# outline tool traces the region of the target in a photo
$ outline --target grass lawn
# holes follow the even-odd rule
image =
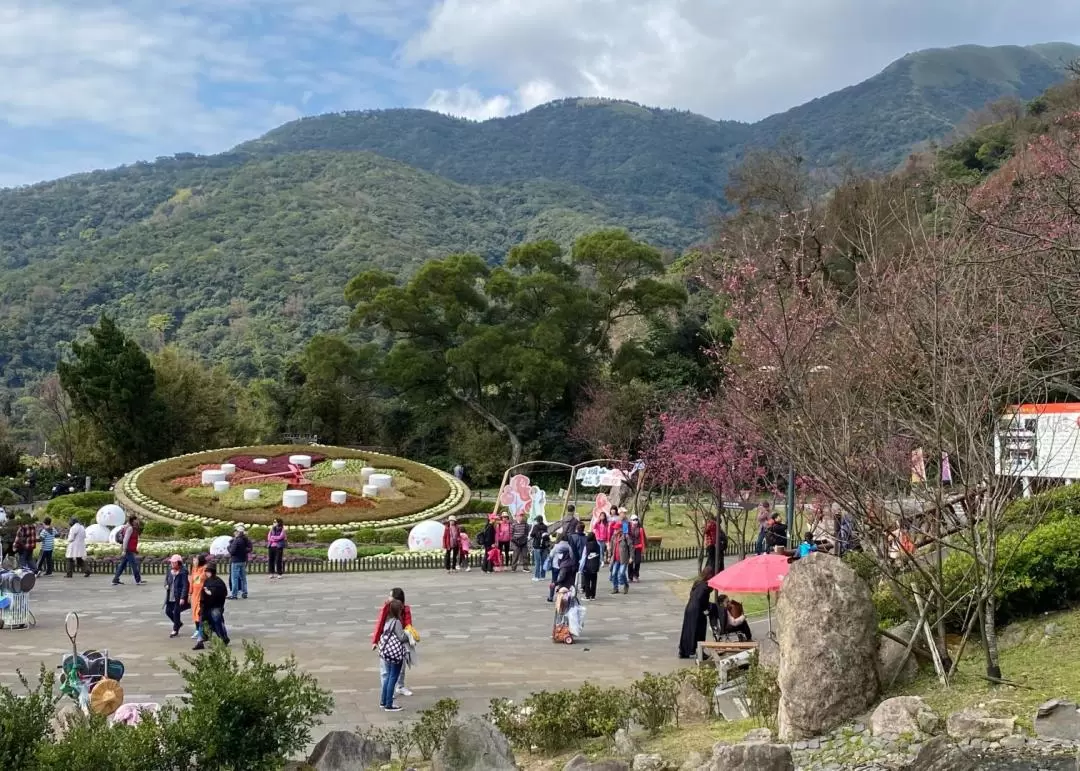
[[[744,594],[742,595],[728,595],[734,599],[743,604],[745,613],[750,617],[758,617],[768,615],[768,602],[764,594]],[[689,580],[669,581],[670,587],[680,603],[684,605],[689,596],[689,591],[693,582]],[[772,603],[775,605],[775,596]]]
[[[1063,697],[1076,700],[1080,691],[1080,611],[1067,611],[1059,613],[1044,615],[1009,626],[1018,626],[1026,631],[1029,641],[1000,653],[1000,663],[1004,679],[1025,687],[994,685],[978,676],[985,672],[984,657],[977,641],[969,642],[961,665],[948,688],[941,686],[930,669],[916,681],[898,690],[901,694],[921,695],[940,716],[992,700],[1001,700],[1008,703],[999,706],[1020,717],[1023,724],[1029,729],[1036,706],[1049,699]],[[1053,636],[1044,636],[1044,630],[1051,624],[1058,628]],[[1000,641],[1004,630],[999,630]]]

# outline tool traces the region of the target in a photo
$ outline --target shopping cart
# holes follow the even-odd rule
[[[552,631],[552,639],[554,643],[573,644],[576,638],[580,636],[583,629],[585,609],[577,598],[577,589],[572,587],[558,589],[555,598],[555,612]]]

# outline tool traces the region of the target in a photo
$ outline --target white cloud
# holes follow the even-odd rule
[[[513,104],[510,98],[500,94],[486,100],[477,90],[467,86],[463,86],[453,90],[436,89],[428,99],[425,108],[437,112],[475,120],[484,120],[508,115],[511,111]]]
[[[409,42],[406,53],[411,61],[437,61],[458,66],[472,81],[483,75],[521,110],[541,99],[577,95],[625,98],[653,105],[674,106],[721,118],[756,119],[873,75],[892,60],[917,49],[971,43],[1032,43],[1061,39],[1063,33],[1080,43],[1080,4],[1072,0],[1000,0],[992,4],[967,0],[547,0],[538,3],[515,0],[440,0],[429,16],[426,28]]]

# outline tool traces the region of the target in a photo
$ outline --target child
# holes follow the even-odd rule
[[[503,563],[501,548],[496,544],[487,550],[486,561],[486,568],[485,572],[501,572]]]
[[[400,620],[403,626],[407,627],[412,625],[412,618],[411,607],[405,603],[405,596],[402,588],[393,588],[390,596],[384,603],[378,615],[372,637],[372,650],[376,649],[386,623],[388,619],[389,609],[392,602],[397,601],[401,603],[402,609]],[[405,667],[402,667],[397,679],[394,690],[394,695],[412,696],[413,692],[405,686]],[[380,675],[383,682],[388,675],[387,663],[380,658]]]
[[[46,517],[43,521],[44,526],[39,533],[39,539],[41,543],[41,550],[37,565],[37,572],[41,573],[43,569],[46,576],[52,576],[54,569],[53,554],[56,532],[52,525],[52,521],[50,517]]]
[[[586,600],[595,600],[597,584],[602,554],[598,539],[594,533],[590,532],[586,540],[585,557],[582,572],[582,589]]]
[[[459,563],[461,568],[467,572],[471,571],[471,567],[467,564],[471,545],[468,534],[462,529],[459,534]]]

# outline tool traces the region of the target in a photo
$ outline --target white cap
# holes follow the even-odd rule
[[[631,521],[639,521],[639,517],[635,514],[630,517]]]
[[[245,526],[242,524],[237,524],[235,527],[235,532],[245,532]]]

